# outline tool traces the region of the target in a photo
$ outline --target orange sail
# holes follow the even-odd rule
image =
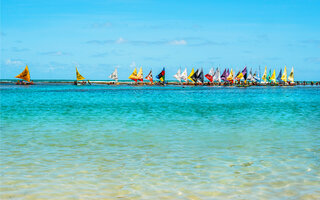
[[[29,70],[27,64],[26,67],[23,72],[16,76],[16,78],[22,79],[26,81],[30,82],[30,75]]]

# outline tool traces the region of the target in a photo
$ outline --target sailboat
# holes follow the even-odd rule
[[[265,67],[264,73],[261,79],[262,79],[262,82],[260,82],[266,84],[267,82],[267,67]]]
[[[211,68],[208,74],[205,75],[205,76],[212,84],[213,80],[213,76],[215,75],[214,69],[212,68]]]
[[[252,68],[250,68],[250,70],[249,74],[247,78],[248,81],[253,82],[254,82],[254,79],[252,73]]]
[[[277,80],[280,84],[282,81],[281,79],[282,75],[282,70],[281,68],[277,78]]]
[[[153,80],[152,71],[151,69],[149,73],[145,78],[145,79],[149,80],[151,84],[153,84]]]
[[[233,83],[234,79],[234,74],[233,69],[231,69],[230,73],[227,78],[227,80],[232,83]]]
[[[260,81],[260,72],[258,74],[257,71],[255,71],[254,75],[253,75],[253,78],[254,79],[253,82],[259,82]],[[259,70],[260,71],[260,70]]]
[[[118,77],[117,68],[115,68],[114,72],[110,74],[109,78],[113,79],[114,80],[116,81],[114,82],[118,82]]]
[[[220,71],[219,67],[218,69],[217,67],[216,70],[213,76],[213,82],[217,81],[219,84],[221,82]]]
[[[183,81],[188,82],[187,68],[185,68],[185,69],[181,75],[180,78],[181,76],[181,80],[185,80]]]
[[[142,68],[141,66],[137,75],[137,80],[139,80],[139,81],[143,82],[143,73]]]
[[[197,81],[202,84],[204,83],[204,77],[203,68],[201,68],[201,69],[198,73],[197,77]]]
[[[195,83],[196,84],[198,79],[199,69],[198,69],[193,73],[194,74],[190,77],[194,84]]]
[[[29,70],[27,64],[25,68],[20,74],[15,77],[16,78],[17,78],[27,81],[27,83],[22,82],[24,81],[22,81],[17,80],[19,81],[15,84],[20,85],[22,84],[23,86],[24,84],[28,85],[32,85],[34,84],[33,81],[30,81],[30,75]]]
[[[161,84],[165,85],[165,68],[163,67],[162,71],[155,77],[161,81]]]
[[[76,78],[77,80],[73,83],[76,85],[86,85],[87,83],[86,81],[84,81],[81,83],[77,82],[81,80],[85,80],[85,79],[78,71],[76,66]],[[88,85],[89,83],[91,85],[90,81],[88,80]]]
[[[270,69],[268,74],[267,78],[266,78],[269,83],[271,82],[270,77],[271,79],[271,69]]]
[[[276,75],[275,68],[270,78],[270,81],[274,83],[276,83]]]
[[[288,79],[292,85],[294,82],[294,71],[293,66],[290,74],[288,78]]]
[[[221,76],[221,80],[226,81],[228,76],[227,71],[226,69],[225,69]]]
[[[192,68],[191,72],[188,77],[188,79],[192,81],[193,83],[196,82],[192,79],[192,75],[193,76],[195,72],[194,73],[194,68]]]
[[[129,77],[129,79],[134,80],[136,84],[138,80],[139,80],[143,82],[143,74],[142,67],[140,67],[140,69],[138,73],[137,74],[137,69],[135,68],[133,72]]]
[[[181,82],[181,68],[179,68],[179,69],[175,75],[173,77],[177,79],[179,82],[180,84]]]
[[[240,69],[239,71],[235,77],[235,80],[239,81],[240,83],[240,81],[243,76],[241,72],[240,73]]]
[[[287,72],[286,65],[283,73],[283,74],[281,78],[282,82],[283,80],[286,85],[287,81]]]
[[[136,84],[137,82],[137,69],[135,68],[133,72],[128,78],[135,81]]]

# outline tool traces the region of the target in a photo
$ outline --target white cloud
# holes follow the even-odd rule
[[[127,41],[125,40],[121,37],[117,40],[116,41],[117,44],[125,43]]]
[[[188,43],[184,40],[172,40],[174,41],[170,41],[169,44],[174,45],[185,45]]]
[[[8,59],[6,62],[7,65],[22,65],[23,64],[22,61],[18,60],[14,60]]]
[[[132,61],[132,63],[130,65],[131,68],[135,68],[137,66],[135,62],[136,61]]]
[[[62,56],[71,55],[71,53],[64,52],[60,51],[51,51],[47,52],[44,52],[40,53],[41,55],[56,56]]]

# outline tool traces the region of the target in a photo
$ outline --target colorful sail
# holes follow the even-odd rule
[[[141,66],[137,75],[137,80],[138,80],[143,82],[143,73],[142,68]]]
[[[22,79],[26,81],[30,82],[30,75],[29,70],[27,64],[26,66],[23,72],[22,72],[18,75],[14,78],[17,78]]]
[[[288,78],[288,80],[292,83],[294,83],[294,71],[293,66],[290,74]]]
[[[181,70],[180,67],[178,71],[173,77],[176,78],[180,83],[181,81]]]
[[[197,77],[197,81],[201,83],[204,83],[204,77],[203,68],[200,69],[202,70],[199,70]]]
[[[150,70],[149,74],[145,77],[145,79],[149,80],[152,84],[153,82],[152,70]]]
[[[241,72],[240,71],[236,74],[235,79],[235,80],[240,81],[240,80],[243,76]]]
[[[260,78],[258,73],[257,72],[256,70],[253,76],[254,81],[253,79],[254,82],[260,81]]]
[[[77,81],[82,80],[86,79],[78,72],[77,68],[76,67],[76,75]]]
[[[191,72],[188,77],[188,79],[192,81],[193,83],[194,81],[191,77],[193,76],[195,72],[194,73],[194,68],[192,68]]]
[[[165,80],[165,68],[163,68],[163,70],[155,77],[157,78],[161,81],[164,82]]]
[[[245,67],[242,71],[244,81],[245,80],[247,80],[247,68],[245,65]]]
[[[213,77],[215,73],[213,68],[211,68],[208,74],[205,75],[205,76],[212,84],[213,80]]]
[[[228,81],[233,81],[234,79],[234,73],[232,68],[229,75],[227,78]]]
[[[213,77],[213,81],[216,81],[220,83],[221,82],[220,73],[220,69],[218,68],[217,67]]]
[[[221,76],[221,80],[226,81],[227,79],[227,73],[226,69],[225,69]]]
[[[198,79],[199,69],[197,69],[191,77],[192,81],[195,83],[196,83]]]
[[[245,68],[241,71],[243,72],[239,72],[236,77],[236,80],[240,81],[242,79],[246,80],[247,78],[247,68],[245,65]]]
[[[227,79],[230,74],[229,69],[227,69],[226,75]]]
[[[117,69],[116,67],[113,73],[110,73],[112,74],[108,77],[116,81],[117,83],[118,81],[118,76]]]
[[[283,73],[283,74],[281,78],[282,81],[287,82],[287,74],[286,65]]]
[[[188,78],[187,72],[187,68],[186,67],[184,71],[181,75],[181,79],[187,82]]]
[[[267,81],[267,67],[265,67],[264,73],[262,77],[263,83],[266,83]]]
[[[280,71],[278,75],[277,80],[278,82],[282,82],[281,78],[282,76],[282,69],[280,69]]]
[[[271,79],[271,69],[270,69],[268,74],[267,77],[267,81],[270,82],[271,82],[270,77]]]
[[[275,84],[276,80],[276,75],[275,68],[270,78],[270,81],[274,82]]]
[[[137,69],[135,68],[133,72],[128,78],[135,81],[136,83],[137,81]]]

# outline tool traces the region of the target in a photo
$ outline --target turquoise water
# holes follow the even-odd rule
[[[28,86],[0,85],[1,97],[1,160],[0,199],[7,199],[159,199],[320,199],[320,87],[252,87],[248,88],[224,87],[168,87],[103,86],[41,85]]]

